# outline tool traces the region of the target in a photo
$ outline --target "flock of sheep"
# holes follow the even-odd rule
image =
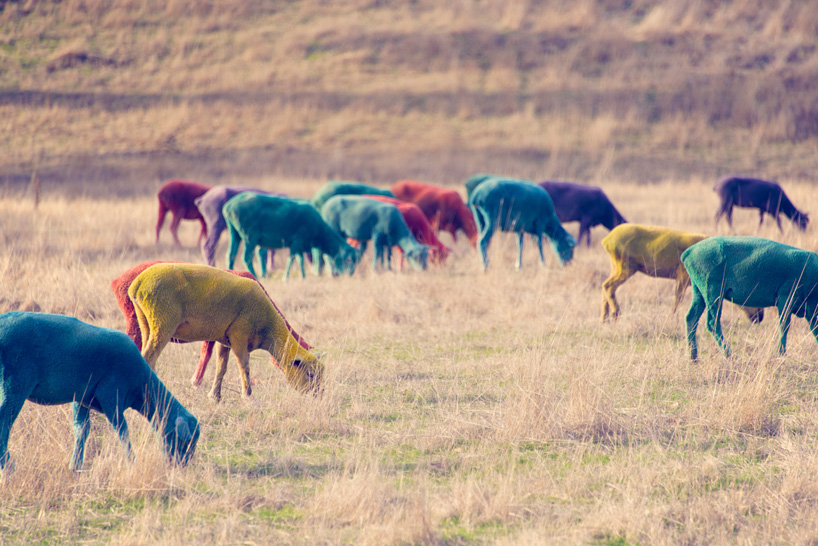
[[[600,188],[563,182],[533,182],[480,173],[466,181],[466,203],[457,191],[412,181],[397,182],[390,191],[352,182],[330,182],[309,201],[248,188],[209,186],[175,179],[160,188],[156,241],[168,212],[172,212],[171,234],[178,245],[177,229],[182,218],[201,222],[200,241],[206,265],[148,261],[126,271],[110,284],[127,322],[127,333],[89,325],[71,317],[18,311],[0,315],[0,479],[9,461],[7,446],[11,427],[26,400],[42,404],[73,404],[75,443],[70,468],[81,468],[91,408],[105,415],[130,453],[124,410],[132,407],[152,421],[170,459],[184,465],[194,453],[199,434],[198,421],[169,393],[152,369],[168,342],[202,341],[202,354],[192,382],[199,385],[216,344],[219,364],[209,396],[218,401],[230,351],[238,359],[244,395],[250,395],[249,352],[266,349],[292,386],[302,392],[320,393],[324,366],[307,342],[294,331],[256,278],[255,260],[263,277],[276,249],[289,249],[285,278],[296,260],[305,277],[305,254],[319,276],[325,266],[334,274],[352,274],[371,240],[374,250],[373,267],[390,267],[393,246],[414,269],[425,270],[429,261],[443,262],[451,251],[437,237],[435,232],[464,233],[479,252],[483,268],[488,268],[487,247],[496,229],[517,233],[517,267],[521,267],[524,234],[532,235],[543,263],[543,235],[563,264],[571,261],[577,241],[562,227],[562,222],[579,221],[579,241],[590,243],[590,227],[603,225],[612,231],[601,241],[612,261],[612,273],[602,286],[602,320],[619,317],[615,289],[637,272],[676,280],[675,311],[688,284],[692,284],[694,295],[686,320],[691,359],[697,359],[696,330],[700,316],[707,310],[707,328],[728,355],[719,320],[724,300],[741,306],[753,322],[761,321],[764,307],[776,306],[779,312],[780,352],[784,352],[791,315],[805,318],[818,341],[818,254],[757,237],[712,237],[660,227],[628,224]],[[731,176],[715,185],[722,201],[716,220],[725,214],[730,223],[733,206],[754,207],[773,216],[781,229],[780,214],[786,215],[803,231],[809,216],[795,208],[777,183]],[[226,228],[230,239],[225,265],[231,270],[242,243],[245,273],[214,268],[217,241]]]

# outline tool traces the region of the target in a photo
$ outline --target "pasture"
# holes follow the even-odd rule
[[[735,356],[724,358],[701,322],[699,363],[689,361],[684,331],[689,289],[677,314],[671,314],[674,282],[636,275],[617,291],[623,314],[616,323],[600,324],[601,286],[611,267],[599,242],[608,230],[593,228],[591,248],[577,247],[573,263],[562,268],[548,247],[545,268],[538,267],[534,246],[527,237],[523,270],[514,271],[515,238],[496,234],[489,250],[492,265],[482,273],[477,252],[464,239],[440,238],[455,250],[444,266],[418,271],[373,273],[371,248],[353,277],[280,279],[287,252],[276,253],[276,270],[261,282],[296,330],[326,356],[326,389],[320,399],[294,391],[262,350],[251,355],[252,397],[239,395],[239,375],[232,354],[220,405],[206,398],[215,361],[198,389],[190,384],[200,344],[170,345],[160,357],[156,373],[200,422],[203,432],[194,458],[186,469],[167,465],[145,419],[127,412],[137,460],[129,463],[103,416],[94,415],[83,472],[73,475],[67,467],[73,442],[69,407],[25,406],[12,431],[9,449],[16,468],[0,485],[0,543],[179,544],[555,544],[808,543],[818,538],[818,349],[803,319],[793,320],[786,357],[777,356],[777,315],[770,309],[762,325],[751,325],[736,307],[726,306],[722,324]],[[122,199],[44,195],[36,211],[30,194],[0,193],[0,312],[20,308],[73,315],[96,325],[124,329],[124,322],[108,284],[125,269],[149,259],[203,262],[195,243],[199,224],[185,221],[180,230],[181,248],[173,246],[167,228],[154,246],[155,198],[151,193]],[[621,180],[600,183],[628,220],[712,234],[728,234],[726,225],[713,226],[718,200],[709,180],[693,179],[638,185]],[[816,251],[815,226],[801,234],[785,219],[783,235],[769,220],[757,231],[758,213],[738,208],[734,215],[735,233],[759,235]],[[268,178],[230,181],[308,198],[325,180]],[[818,211],[818,199],[809,183],[781,180],[793,201],[806,212]],[[224,267],[224,236],[216,253],[218,267]],[[576,237],[577,223],[565,226]]]

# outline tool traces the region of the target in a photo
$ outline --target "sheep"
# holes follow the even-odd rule
[[[218,185],[213,187],[194,201],[207,226],[207,234],[201,249],[203,257],[207,265],[215,266],[215,251],[222,233],[226,229],[227,225],[223,215],[223,207],[231,198],[241,193],[249,191],[261,194],[285,196],[276,194],[259,189]],[[274,253],[270,250],[268,263],[272,269]]]
[[[476,248],[478,234],[473,215],[457,191],[415,181],[404,180],[395,183],[391,189],[397,198],[417,205],[426,216],[433,229],[437,231],[448,231],[456,243],[457,233],[462,230],[466,235],[472,248]]]
[[[126,452],[130,455],[131,449],[124,409],[132,408],[148,419],[163,442],[165,453],[171,461],[183,465],[187,464],[194,453],[200,432],[197,419],[177,401],[148,365],[128,336],[115,330],[90,325],[72,317],[42,313],[15,311],[0,315],[0,441],[0,471],[9,459],[7,448],[11,428],[26,400],[45,405],[72,403],[75,443],[69,467],[74,472],[82,469],[85,443],[90,429],[90,409],[103,413],[117,433]]]
[[[137,265],[125,271],[111,282],[110,287],[126,320],[126,333],[134,342],[140,351],[142,347],[142,336],[134,307],[128,295],[128,291],[134,279],[147,268],[158,263],[173,263],[171,262],[149,261]],[[211,357],[215,341],[203,341],[200,360],[196,370],[191,379],[192,385],[197,386],[201,384],[206,368]],[[270,300],[284,319],[286,327],[304,349],[308,350],[312,347],[294,330],[272,300]],[[231,271],[234,274],[246,278],[256,280],[251,273],[242,271]],[[178,342],[179,340],[172,339],[171,341]]]
[[[158,206],[158,218],[156,226],[156,234],[155,243],[159,242],[160,232],[168,211],[172,212],[172,218],[170,230],[176,246],[181,246],[178,236],[178,227],[181,219],[199,220],[201,227],[197,244],[201,243],[202,238],[206,236],[207,232],[206,224],[194,201],[210,189],[210,186],[193,181],[173,179],[165,183],[157,192]]]
[[[331,228],[345,237],[359,241],[361,245],[359,252],[363,254],[370,238],[375,248],[374,270],[385,263],[387,269],[391,269],[391,246],[399,246],[412,267],[418,270],[426,270],[430,247],[417,242],[408,227],[400,212],[395,205],[379,202],[364,196],[337,195],[326,201],[321,212],[322,217]]]
[[[246,268],[255,275],[253,264],[253,251],[258,245],[260,257],[262,277],[266,275],[266,267],[261,254],[267,249],[288,247],[290,251],[283,278],[288,279],[293,261],[298,258],[302,278],[306,278],[303,254],[311,251],[314,269],[319,273],[323,256],[328,256],[334,274],[340,272],[353,274],[358,258],[358,253],[339,236],[322,218],[316,209],[307,200],[264,195],[248,192],[233,197],[224,207],[223,212],[230,234],[230,245],[227,256],[227,267],[232,270],[239,245],[243,240],[244,246],[243,260]]]
[[[131,284],[128,294],[133,304],[142,334],[142,355],[153,369],[160,354],[172,337],[182,341],[215,341],[220,343],[218,367],[210,395],[216,401],[221,400],[221,386],[230,350],[236,355],[241,373],[242,391],[245,396],[251,396],[249,373],[249,352],[263,348],[276,360],[291,385],[301,392],[320,392],[323,367],[317,356],[303,348],[288,330],[285,321],[258,282],[205,265],[164,263],[151,266],[138,275]]]
[[[676,280],[676,289],[673,310],[675,314],[687,287],[690,283],[690,279],[680,259],[683,252],[689,247],[705,239],[706,235],[662,227],[633,224],[623,224],[615,227],[600,243],[611,258],[612,274],[602,283],[602,322],[606,321],[611,311],[614,321],[620,316],[620,308],[615,296],[616,289],[638,271],[653,277],[672,279]],[[752,322],[761,322],[763,318],[763,309],[742,308]]]
[[[430,248],[430,258],[434,263],[442,264],[451,252],[451,249],[442,243],[435,234],[427,218],[420,208],[413,203],[384,196],[372,195],[366,195],[365,198],[384,203],[392,204],[397,207],[411,233],[419,243],[426,245]],[[403,252],[400,246],[396,246],[401,255],[400,260],[400,264],[401,270],[403,265]],[[472,214],[466,209],[470,216]]]
[[[681,259],[693,285],[693,298],[686,317],[687,335],[691,359],[695,361],[698,356],[696,333],[699,320],[706,307],[707,311],[706,327],[727,357],[731,352],[723,337],[720,323],[723,301],[758,307],[776,306],[778,310],[780,335],[778,349],[780,354],[785,354],[787,337],[792,315],[806,319],[813,335],[818,343],[818,257],[815,253],[759,237],[736,236],[708,238],[682,252]]]
[[[545,190],[531,182],[524,180],[488,177],[472,190],[469,201],[479,232],[479,250],[484,271],[488,266],[487,249],[493,233],[496,228],[517,233],[518,258],[515,266],[518,270],[522,267],[523,237],[525,233],[531,234],[537,244],[541,266],[545,263],[542,245],[543,233],[547,236],[562,264],[569,263],[573,257],[573,251],[576,241],[563,227],[556,215],[551,198]]]
[[[561,223],[576,221],[580,223],[577,241],[579,245],[585,237],[587,247],[591,247],[591,227],[602,225],[610,230],[619,225],[627,222],[609,199],[602,189],[596,186],[583,185],[570,182],[548,181],[542,181],[537,184],[547,191],[552,200],[557,216]]]
[[[778,183],[757,179],[731,176],[723,179],[716,183],[713,189],[719,194],[721,202],[715,218],[716,225],[722,216],[726,214],[728,224],[732,229],[732,212],[733,206],[755,208],[759,209],[760,216],[759,227],[762,225],[765,212],[773,216],[780,231],[783,232],[779,213],[784,213],[802,232],[806,230],[809,220],[808,215],[795,207]]]
[[[395,196],[391,191],[381,189],[361,183],[355,182],[329,181],[316,192],[311,201],[312,205],[320,212],[327,200],[336,195],[380,195],[395,198]]]

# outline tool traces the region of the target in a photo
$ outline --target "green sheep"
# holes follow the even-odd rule
[[[691,359],[696,361],[698,353],[696,334],[699,319],[707,308],[706,326],[726,355],[730,356],[730,349],[723,338],[720,322],[723,302],[728,301],[744,306],[760,308],[774,306],[778,308],[780,333],[779,354],[786,352],[786,341],[792,314],[806,319],[813,335],[818,339],[818,254],[763,238],[747,236],[709,238],[691,246],[681,254],[681,260],[690,277],[693,289],[693,298],[686,317],[687,333]]]

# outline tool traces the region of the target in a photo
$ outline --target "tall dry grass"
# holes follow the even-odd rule
[[[40,0],[5,4],[0,13],[0,161],[8,185],[19,185],[38,168],[54,181],[83,182],[99,177],[95,186],[148,186],[158,178],[177,175],[215,179],[226,171],[252,176],[338,176],[382,183],[407,176],[433,177],[447,183],[459,182],[476,170],[514,170],[516,175],[649,181],[750,170],[771,178],[812,179],[818,124],[814,96],[818,56],[813,40],[818,19],[809,3],[791,0],[768,2],[632,2],[621,5],[601,0],[566,4],[552,1],[362,2],[125,2]],[[133,153],[161,159],[167,168],[129,164]],[[248,152],[255,162],[242,155],[219,158],[223,150]],[[120,168],[116,176],[105,176],[102,165]]]
[[[596,228],[592,249],[579,248],[573,264],[561,269],[552,253],[541,269],[529,244],[522,271],[513,271],[514,240],[500,235],[492,242],[490,271],[481,273],[476,253],[461,239],[448,265],[425,272],[372,273],[368,259],[354,277],[280,280],[281,267],[263,284],[298,331],[327,356],[327,390],[320,399],[295,393],[262,353],[252,355],[253,397],[242,399],[232,363],[219,406],[188,382],[199,351],[195,344],[169,346],[159,360],[158,375],[202,423],[202,437],[190,467],[168,467],[147,422],[128,412],[137,461],[129,463],[105,419],[95,416],[84,472],[74,475],[66,469],[73,441],[68,408],[26,404],[11,433],[10,451],[17,468],[0,484],[0,533],[7,544],[72,540],[95,543],[275,542],[285,544],[536,544],[544,542],[621,544],[734,543],[804,543],[816,537],[816,412],[815,342],[802,320],[793,321],[786,357],[776,355],[777,325],[773,311],[760,326],[751,326],[735,307],[725,308],[723,326],[735,356],[725,360],[702,327],[699,363],[688,361],[682,313],[671,314],[672,283],[637,275],[618,290],[624,314],[616,324],[600,324],[600,286],[611,266],[598,243],[605,229]],[[183,248],[172,247],[166,231],[159,246],[153,245],[154,199],[70,199],[46,194],[36,211],[29,195],[7,195],[0,200],[0,225],[5,251],[0,262],[0,304],[3,310],[21,307],[69,314],[98,325],[123,328],[123,320],[107,285],[123,270],[147,258],[200,261],[193,222],[182,223]],[[709,180],[694,179],[647,186],[624,183],[606,185],[606,191],[628,219],[714,234],[728,231],[712,224],[717,201]],[[755,212],[736,210],[735,232],[760,235],[816,250],[813,228],[803,235],[787,224],[783,235],[769,222],[757,232]],[[307,198],[322,183],[316,180],[266,178],[236,181]],[[795,204],[808,211],[818,208],[810,185],[792,183],[786,187]]]

